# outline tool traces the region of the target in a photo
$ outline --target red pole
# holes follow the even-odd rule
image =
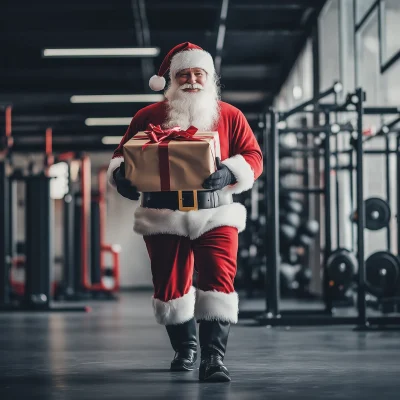
[[[54,159],[52,145],[52,128],[47,128],[45,134],[45,167],[46,173],[48,172],[48,168],[52,165],[54,164]]]
[[[106,215],[106,193],[107,171],[107,167],[101,167],[98,173],[98,178],[99,208],[100,220],[99,218],[100,241],[100,247],[105,243],[105,237]],[[105,267],[105,257],[104,253],[100,249],[100,265],[101,273],[103,274]]]
[[[81,239],[81,263],[82,267],[81,272],[81,279],[83,287],[90,290],[90,285],[88,282],[89,263],[88,262],[88,237],[90,229],[88,222],[90,210],[91,181],[90,160],[88,156],[83,156],[81,159],[81,190],[82,196],[81,219],[81,228],[82,232]]]
[[[8,150],[12,147],[13,143],[12,132],[12,107],[8,105],[5,109],[5,128],[4,132],[5,134],[4,143],[2,137],[1,139],[1,136],[0,139],[3,143],[0,143],[0,156],[6,156],[8,152]]]
[[[5,136],[7,137],[11,137],[12,129],[12,125],[11,121],[12,121],[11,115],[12,111],[12,107],[11,106],[7,106],[5,112]]]

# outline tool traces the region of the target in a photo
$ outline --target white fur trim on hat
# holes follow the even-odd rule
[[[214,63],[212,58],[210,54],[204,50],[194,49],[179,52],[172,58],[170,66],[170,76],[171,78],[175,77],[176,73],[184,69],[191,68],[200,68],[206,71],[208,75],[213,75],[215,71]]]
[[[117,169],[124,160],[124,158],[122,157],[117,157],[112,159],[111,159],[107,172],[107,180],[109,184],[115,188],[116,187],[113,176],[113,172]]]
[[[164,89],[166,84],[166,81],[164,77],[162,76],[154,75],[150,78],[149,83],[149,85],[152,90],[155,91],[160,91]]]
[[[242,155],[238,154],[222,161],[222,164],[226,165],[229,168],[236,178],[237,182],[236,184],[229,186],[223,189],[224,192],[228,192],[233,194],[237,194],[248,190],[252,188],[254,184],[254,172],[249,163],[245,159]]]
[[[152,300],[153,308],[155,317],[157,322],[162,325],[172,325],[181,324],[186,322],[190,320],[194,315],[195,297],[196,289],[192,286],[191,286],[188,293],[179,298],[173,299],[166,302],[160,300],[153,297]]]
[[[232,204],[221,206],[216,208],[185,212],[165,209],[155,209],[139,207],[135,210],[133,230],[140,235],[167,234],[171,234],[188,237],[193,240],[196,239],[205,233],[220,226],[230,226],[238,229],[238,232],[242,232],[245,228],[247,215],[245,207],[239,203],[232,203]]]
[[[229,322],[234,324],[238,322],[239,302],[239,298],[237,292],[226,293],[215,291],[205,291],[197,289],[195,309],[195,316],[196,320],[217,320]]]

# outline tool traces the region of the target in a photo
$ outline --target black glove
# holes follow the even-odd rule
[[[125,178],[125,166],[123,161],[118,168],[114,170],[113,175],[114,181],[116,185],[118,193],[122,196],[131,200],[139,200],[140,194],[135,186],[133,186],[129,180]]]
[[[227,166],[221,163],[220,158],[217,157],[216,160],[217,171],[210,175],[203,183],[203,188],[213,190],[219,190],[229,185],[233,184],[237,182],[235,176]]]

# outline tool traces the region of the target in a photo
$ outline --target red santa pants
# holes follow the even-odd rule
[[[203,319],[216,319],[236,323],[238,312],[238,296],[233,286],[237,268],[238,234],[237,228],[226,226],[214,229],[193,240],[187,237],[167,234],[163,234],[144,236],[145,243],[150,257],[154,289],[153,306],[156,319],[160,324],[166,325],[182,323],[194,317],[198,320]],[[192,279],[194,267],[198,274],[197,289],[192,286]]]

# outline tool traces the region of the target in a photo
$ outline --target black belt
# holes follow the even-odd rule
[[[171,192],[144,192],[142,195],[142,207],[160,209],[167,209],[185,211],[191,211],[195,210],[215,208],[223,205],[227,205],[233,203],[232,195],[222,195],[216,191],[173,191]]]

